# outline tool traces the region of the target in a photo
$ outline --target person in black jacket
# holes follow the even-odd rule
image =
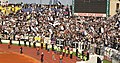
[[[24,42],[24,46],[28,46],[26,44],[26,39]]]
[[[0,44],[2,44],[1,39],[0,37]]]
[[[44,56],[44,53],[42,51],[41,58],[41,63],[43,63],[44,59],[43,60]]]
[[[78,47],[76,50],[76,57],[78,57]]]
[[[31,42],[29,42],[29,47],[31,47]]]
[[[24,53],[23,52],[23,48],[21,46],[20,48],[20,54]]]
[[[98,56],[97,59],[97,63],[101,63],[101,60]]]
[[[43,43],[41,43],[41,49],[43,49]]]
[[[36,48],[36,42],[33,42],[33,47]]]
[[[20,42],[20,38],[19,40],[19,44],[17,45],[21,46]]]
[[[46,48],[45,48],[47,51],[48,47],[47,49],[48,44],[46,42],[45,46],[46,44]]]

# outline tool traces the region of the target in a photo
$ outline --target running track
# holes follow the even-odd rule
[[[36,48],[28,47],[24,47],[23,45],[23,54],[30,56],[40,61],[41,52],[45,53],[44,54],[44,63],[59,63],[59,55],[55,54],[55,56],[56,60],[52,60],[52,52],[51,50],[49,54],[47,51],[48,50],[40,49],[40,55],[37,55],[36,52]],[[10,51],[19,53],[19,50],[20,46],[13,45],[12,44],[10,49],[7,48],[7,44],[0,44],[0,48],[6,50],[6,51]],[[63,63],[76,63],[76,58],[77,57],[73,56],[73,59],[70,59],[69,55],[68,57],[65,57],[64,55],[63,59]]]

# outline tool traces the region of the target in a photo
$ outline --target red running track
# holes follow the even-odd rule
[[[30,56],[40,61],[41,52],[45,53],[44,54],[44,63],[59,63],[59,56],[60,55],[56,54],[55,55],[56,60],[52,60],[52,52],[51,50],[49,54],[47,51],[48,50],[40,49],[40,55],[37,55],[36,52],[36,48],[28,47],[24,47],[23,45],[23,54]],[[12,45],[11,46],[10,50],[9,48],[8,50],[7,44],[0,44],[0,48],[6,50],[7,51],[18,52],[19,54],[19,50],[20,46]],[[63,57],[63,62],[61,63],[76,63],[76,58],[77,57],[73,56],[73,59],[70,59],[69,55],[68,57],[63,56],[65,57]]]

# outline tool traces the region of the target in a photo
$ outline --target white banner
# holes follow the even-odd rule
[[[98,13],[74,13],[74,15],[79,16],[89,16],[102,17],[106,17],[106,14]]]

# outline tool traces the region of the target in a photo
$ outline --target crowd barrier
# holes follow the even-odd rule
[[[41,46],[41,43],[43,43],[43,47],[45,47],[46,42],[49,46],[49,48],[52,48],[51,39],[50,37],[44,37],[44,38],[40,36],[24,36],[21,38],[17,35],[9,35],[11,36],[4,34],[0,34],[0,37],[2,40],[1,39],[2,43],[9,43],[10,40],[8,40],[9,36],[11,40],[12,38],[12,43],[18,45],[19,43],[18,39],[19,40],[20,38],[20,44],[23,45],[24,45],[24,40],[27,40],[26,43],[27,47],[29,44],[29,40],[31,42],[31,46],[33,46],[33,42],[36,42],[36,46]],[[56,40],[54,43],[58,46],[61,46],[61,44],[56,44]],[[76,52],[76,48],[73,48],[73,52]],[[78,51],[81,52],[81,50]],[[21,40],[22,38],[23,40]],[[42,41],[41,42],[41,40],[42,40]]]
[[[19,45],[19,41],[13,40],[12,39],[12,44]],[[8,44],[10,41],[11,40],[1,40],[2,43]],[[36,46],[39,47],[40,47],[42,42],[36,42]],[[20,45],[24,45],[25,44],[24,41],[20,41]],[[43,44],[43,47],[45,47],[45,43],[47,43],[46,41],[50,41],[51,40],[46,40]],[[52,44],[48,43],[49,46],[49,48],[52,48]],[[76,52],[76,50],[77,49],[73,48],[73,52]],[[29,46],[29,43],[27,40],[26,45]],[[33,46],[33,42],[30,43],[31,45],[32,46]],[[78,50],[81,51],[83,50]],[[47,37],[47,39],[48,39],[48,38]]]
[[[1,40],[2,43],[8,44],[10,41],[11,40]],[[12,44],[19,45],[19,41],[12,40]],[[25,44],[24,41],[20,41],[20,45],[24,45]],[[36,43],[36,46],[40,47],[40,43]],[[29,42],[26,42],[26,45],[29,46]],[[31,42],[30,45],[33,46],[33,42]]]

